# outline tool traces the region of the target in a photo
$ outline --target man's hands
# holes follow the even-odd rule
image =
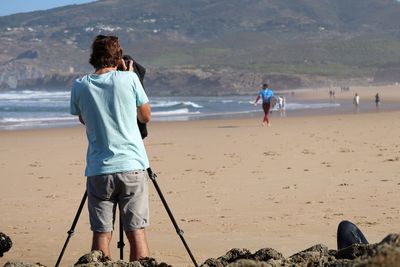
[[[132,71],[132,72],[134,71],[133,66],[133,62],[134,61],[130,60],[127,61],[128,65],[127,67],[125,60],[121,59],[121,64],[123,71]]]

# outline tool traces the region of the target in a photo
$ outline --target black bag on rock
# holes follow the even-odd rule
[[[343,220],[345,221],[341,221],[338,227],[337,234],[337,244],[338,250],[345,248],[352,245],[353,244],[368,244],[368,242],[363,234],[359,228],[354,224],[349,221]]]

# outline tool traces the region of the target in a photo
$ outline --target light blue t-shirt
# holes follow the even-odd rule
[[[81,115],[85,123],[88,145],[85,175],[88,176],[144,169],[149,167],[148,159],[142,139],[137,124],[137,107],[138,107],[148,102],[148,98],[136,74],[128,71],[112,71],[102,74],[90,74],[74,81],[71,94],[70,111],[71,115]]]
[[[263,103],[269,103],[271,101],[271,97],[274,95],[272,90],[268,88],[264,88],[266,89],[262,89],[259,93],[260,97],[261,96]]]

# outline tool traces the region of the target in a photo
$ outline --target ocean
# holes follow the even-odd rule
[[[77,118],[69,114],[69,109],[70,91],[18,90],[14,91],[4,91],[0,92],[0,130],[8,130],[42,128],[67,127],[73,127],[79,125]],[[249,117],[262,116],[262,110],[261,105],[254,106],[253,103],[256,96],[225,96],[223,97],[150,97],[150,102],[152,109],[152,121],[180,121],[206,119],[244,117]],[[285,112],[277,112],[277,105],[271,116],[294,116],[299,113],[314,113],[339,112],[353,108],[351,102],[347,103],[341,103],[329,100],[323,101],[307,101],[295,99],[289,95],[285,95],[286,101]]]

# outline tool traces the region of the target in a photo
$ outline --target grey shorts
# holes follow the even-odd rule
[[[123,225],[125,231],[131,231],[149,226],[149,212],[148,189],[148,184],[147,173],[143,170],[136,170],[127,172],[109,174],[87,177],[88,206],[91,230],[95,232],[113,232],[117,203],[120,209],[121,218]]]

